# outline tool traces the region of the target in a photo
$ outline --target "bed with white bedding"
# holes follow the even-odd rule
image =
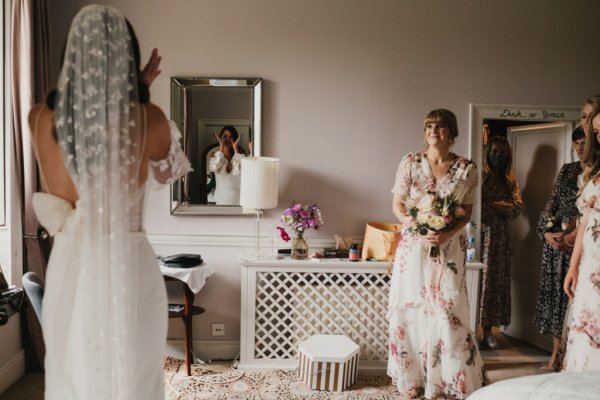
[[[570,372],[554,373],[522,377],[504,380],[482,388],[473,393],[468,400],[590,400],[596,400],[600,399],[600,371],[594,371],[592,372]]]

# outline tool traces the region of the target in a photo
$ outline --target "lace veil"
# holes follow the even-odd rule
[[[88,399],[136,399],[136,389],[131,383],[131,373],[136,369],[137,285],[132,268],[127,267],[136,260],[135,248],[130,239],[130,220],[140,195],[139,175],[141,155],[144,147],[145,129],[141,124],[142,107],[138,104],[137,69],[133,55],[132,42],[124,17],[118,10],[107,6],[92,5],[83,8],[74,19],[68,36],[64,62],[58,85],[55,118],[57,138],[80,198],[76,206],[78,239],[73,245],[73,257],[78,257],[79,263],[76,302],[70,326],[65,326],[65,335],[68,335],[67,357],[69,373],[75,373],[74,385],[82,385],[73,392],[89,394]]]

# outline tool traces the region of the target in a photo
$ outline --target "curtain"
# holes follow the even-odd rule
[[[44,280],[51,242],[39,224],[31,206],[32,194],[40,189],[36,163],[31,141],[31,135],[28,124],[28,113],[34,104],[43,101],[51,85],[49,14],[47,0],[13,0],[11,45],[12,65],[12,106],[14,150],[16,162],[16,172],[20,195],[23,238],[23,272],[34,271]],[[41,327],[32,309],[28,307],[22,318],[22,328],[26,358],[26,368],[30,371],[42,371],[45,351]]]

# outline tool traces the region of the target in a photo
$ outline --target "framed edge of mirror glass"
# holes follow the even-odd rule
[[[262,100],[263,78],[228,78],[194,77],[171,77],[171,118],[182,134],[182,147],[187,156],[190,151],[187,138],[190,133],[186,124],[187,92],[196,88],[212,88],[216,89],[247,88],[252,91],[251,120],[250,128],[253,152],[254,156],[262,156]],[[223,205],[194,202],[189,195],[190,176],[191,172],[170,185],[170,215],[250,215],[244,213],[242,207],[238,205]],[[240,121],[240,118],[219,118],[223,120]],[[188,194],[184,196],[184,190]],[[192,165],[196,169],[197,165]]]

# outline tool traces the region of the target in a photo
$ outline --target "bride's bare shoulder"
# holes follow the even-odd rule
[[[33,106],[29,113],[28,117],[28,121],[31,133],[35,137],[39,134],[52,133],[53,127],[53,111],[44,104],[40,103]]]
[[[163,131],[169,132],[168,120],[161,108],[156,105],[152,103],[147,103],[146,106],[148,122],[148,128],[157,133],[164,133]]]
[[[165,123],[167,123],[167,119],[163,111],[160,107],[155,104],[151,103],[147,103],[145,106],[147,111],[148,119],[151,119],[157,122],[163,119]]]
[[[171,139],[170,130],[167,118],[161,108],[154,104],[149,103],[146,105],[147,115],[148,137],[152,158],[155,159],[155,157],[161,158],[168,151]]]

